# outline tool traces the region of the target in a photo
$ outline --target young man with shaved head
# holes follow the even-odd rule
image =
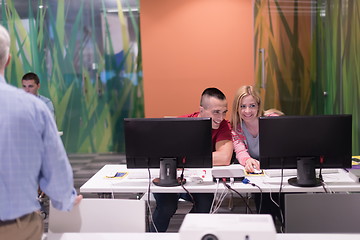
[[[210,117],[212,122],[213,165],[215,166],[224,165],[229,165],[232,157],[233,149],[232,137],[228,122],[224,119],[228,110],[226,97],[218,88],[207,88],[202,92],[199,111],[188,115],[180,116],[183,117]],[[195,213],[209,213],[214,195],[213,193],[192,193],[190,197],[189,194],[167,193],[153,193],[156,200],[156,208],[153,214],[153,223],[150,227],[150,231],[155,232],[166,232],[171,218],[176,212],[178,205],[178,201],[180,197],[186,200],[193,201],[194,205],[190,212]]]

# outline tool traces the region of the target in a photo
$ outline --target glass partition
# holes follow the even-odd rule
[[[353,140],[352,147],[354,156],[360,154],[360,146],[359,142],[360,132],[359,124],[360,120],[360,112],[357,105],[360,101],[360,66],[358,62],[360,55],[360,49],[358,45],[360,38],[359,26],[360,10],[360,2],[349,0],[255,0],[254,5],[255,56],[256,84],[261,90],[262,97],[265,103],[265,108],[277,108],[289,115],[342,114],[353,114]]]
[[[40,0],[36,1],[26,0],[1,0],[0,11],[1,24],[9,30],[12,40],[11,51],[12,59],[10,65],[6,70],[5,77],[10,84],[21,87],[21,78],[24,73],[31,71],[39,75],[41,85],[39,93],[51,99],[55,108],[56,121],[59,131],[63,131],[62,139],[68,153],[119,152],[124,152],[123,129],[123,117],[144,117],[144,106],[139,24],[139,4],[137,0]]]

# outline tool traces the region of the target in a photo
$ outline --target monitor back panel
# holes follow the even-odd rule
[[[182,167],[182,158],[186,159],[185,167],[202,168],[212,168],[212,127],[210,118],[134,118],[132,119],[124,119],[125,141],[125,149],[128,168],[159,168],[161,158],[177,158],[178,162],[178,167]]]
[[[323,159],[322,168],[351,168],[352,142],[352,115],[323,115],[321,116],[291,116],[269,117],[261,117],[259,124],[259,148],[261,168],[267,169],[288,168],[297,168],[297,157],[315,157],[315,167],[320,168],[320,155]]]

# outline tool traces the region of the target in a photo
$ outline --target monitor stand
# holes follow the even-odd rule
[[[315,163],[315,158],[313,157],[299,157],[297,161],[297,177],[291,178],[288,181],[289,184],[294,186],[303,187],[315,187],[320,186],[322,185],[322,181],[318,178],[316,178]]]
[[[175,186],[179,186],[183,184],[185,184],[186,180],[179,177],[177,177],[177,159],[175,158],[161,158],[160,161],[160,169],[159,178],[155,178],[153,181],[154,184],[158,186],[169,187]]]

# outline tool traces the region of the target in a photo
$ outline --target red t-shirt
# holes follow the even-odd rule
[[[219,128],[217,129],[212,129],[212,148],[214,152],[216,150],[215,147],[216,142],[224,140],[227,140],[232,141],[232,136],[231,131],[228,124],[227,120],[224,119],[220,124]],[[195,112],[195,113],[187,115],[179,116],[180,117],[185,117],[183,118],[190,117],[198,117],[199,113],[200,112]]]

